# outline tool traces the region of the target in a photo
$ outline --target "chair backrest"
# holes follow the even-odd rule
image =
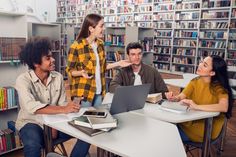
[[[198,76],[197,74],[187,73],[183,73],[183,79],[188,80],[189,80],[189,81]]]

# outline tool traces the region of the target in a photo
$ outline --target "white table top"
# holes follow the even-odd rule
[[[188,84],[190,80],[186,79],[164,79],[165,84],[174,86],[182,88],[185,88]]]
[[[213,112],[195,111],[191,110],[186,113],[181,114],[169,112],[164,110],[160,109],[160,105],[156,104],[154,104],[146,103],[143,109],[132,111],[132,113],[134,113],[148,117],[172,123],[180,123],[195,120],[203,119],[211,117],[215,117],[215,116],[219,115],[219,112]]]
[[[118,127],[110,132],[97,135],[93,137],[90,137],[71,126],[66,122],[62,122],[49,124],[47,125],[51,127],[92,144],[121,156],[140,157],[148,156],[149,157],[159,156],[162,157],[169,157],[173,156],[178,157],[185,157],[186,155],[183,145],[176,126],[172,124],[146,117],[135,114],[128,112],[122,113],[115,116],[118,120]]]

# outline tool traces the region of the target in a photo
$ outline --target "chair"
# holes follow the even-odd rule
[[[227,122],[228,120],[225,116],[224,121],[224,123],[220,133],[218,137],[215,139],[211,141],[210,145],[214,145],[217,144],[217,154],[220,155],[222,151],[223,153],[223,148],[225,140],[226,133],[227,127]],[[188,142],[184,142],[184,144],[186,148],[186,152],[191,154],[192,157],[193,155],[191,152],[191,151],[197,149],[201,149],[203,148],[203,144],[202,142],[198,142],[186,141]]]
[[[65,157],[61,155],[53,152],[51,152],[47,154],[46,157]]]
[[[63,156],[67,156],[67,153],[63,143],[69,140],[70,139],[56,138],[58,139],[54,139],[53,142],[53,150],[55,151],[56,148],[58,148],[60,152],[61,152]]]
[[[183,73],[183,79],[191,81],[192,79],[197,77],[198,75],[190,73]]]

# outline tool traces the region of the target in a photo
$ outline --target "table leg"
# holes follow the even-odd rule
[[[211,139],[212,129],[213,117],[205,119],[205,123],[204,136],[203,142],[202,155],[200,156],[204,157],[208,157],[210,152],[210,145]]]
[[[46,125],[42,126],[44,127],[44,134],[45,148],[45,154],[50,153],[48,152],[53,152],[52,137],[52,131],[51,127],[50,127]]]

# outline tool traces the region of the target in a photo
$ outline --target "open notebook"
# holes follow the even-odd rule
[[[161,103],[161,107],[159,107],[163,110],[171,112],[176,113],[182,114],[188,112],[189,110],[189,108],[185,105],[184,105],[180,102],[172,102],[167,100],[163,100]]]

